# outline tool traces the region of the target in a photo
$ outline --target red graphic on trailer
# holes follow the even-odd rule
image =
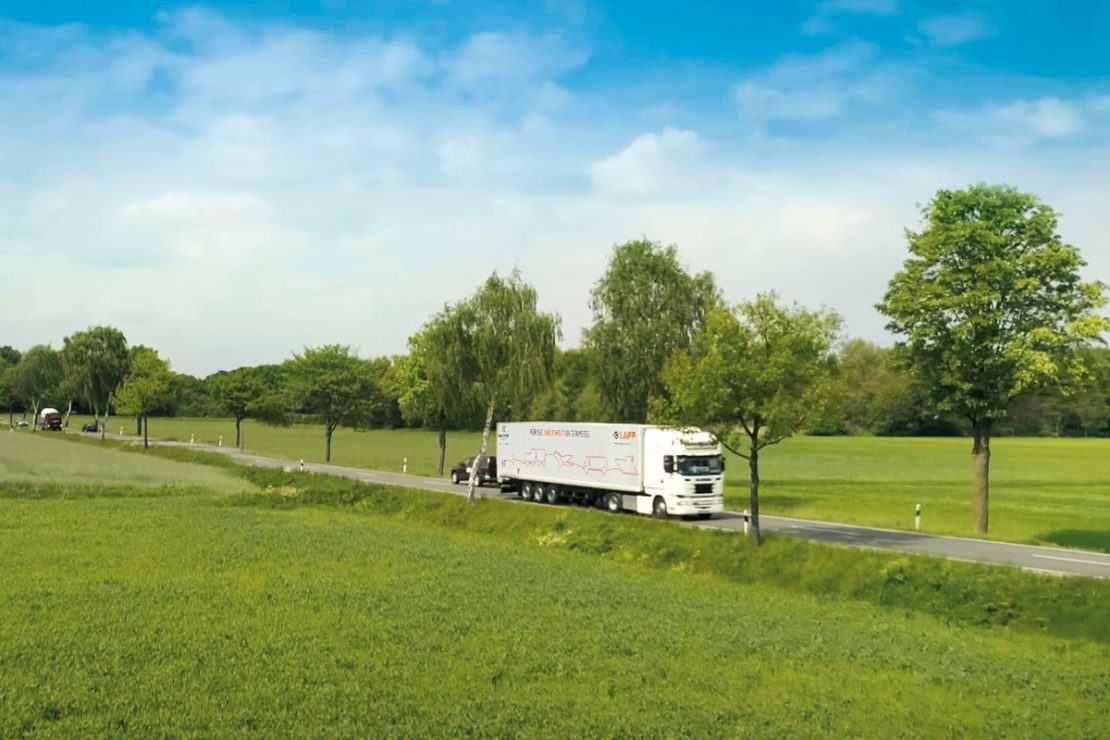
[[[635,458],[632,454],[609,462],[609,458],[602,456],[587,456],[584,462],[576,462],[573,455],[562,453],[558,451],[549,452],[542,448],[532,448],[520,459],[515,456],[507,461],[502,461],[502,465],[506,468],[512,467],[505,463],[516,463],[522,466],[534,469],[563,468],[578,468],[590,473],[600,473],[604,474],[615,472],[625,476],[635,477],[639,474]]]

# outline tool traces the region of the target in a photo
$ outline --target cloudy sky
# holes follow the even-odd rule
[[[1041,197],[1061,214],[1060,231],[1088,260],[1087,278],[1110,280],[1110,2],[974,2],[851,0],[770,3],[433,1],[325,0],[197,4],[43,1],[0,3],[0,261],[4,271],[0,342],[23,349],[99,323],[119,326],[131,342],[156,347],[180,371],[201,375],[241,365],[280,361],[305,347],[338,341],[368,356],[402,352],[408,336],[442,305],[466,297],[492,272],[518,268],[539,291],[542,307],[563,317],[564,346],[575,346],[590,318],[587,300],[614,244],[641,237],[676,245],[689,270],[711,270],[733,303],[771,289],[788,299],[841,312],[849,335],[890,343],[874,304],[905,257],[904,230],[919,224],[919,208],[939,189],[1005,182]]]

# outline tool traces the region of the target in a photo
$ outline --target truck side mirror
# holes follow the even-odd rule
[[[671,455],[665,455],[663,458],[663,468],[666,473],[674,473],[674,457]]]

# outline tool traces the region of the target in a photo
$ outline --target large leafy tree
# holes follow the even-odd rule
[[[21,400],[32,413],[32,429],[37,429],[39,411],[51,397],[59,397],[64,376],[59,353],[48,345],[38,345],[25,352],[13,370],[12,387],[15,396]]]
[[[303,354],[294,356],[288,367],[288,381],[290,394],[300,408],[324,424],[325,440],[325,461],[330,462],[333,433],[340,426],[365,426],[380,393],[374,384],[370,366],[351,351],[348,346],[334,344],[305,349]]]
[[[210,396],[221,412],[231,415],[235,421],[235,447],[241,447],[241,423],[244,419],[253,418],[270,424],[281,424],[286,421],[285,400],[280,389],[267,382],[266,377],[254,368],[244,367],[227,372],[219,372],[207,378],[207,387]]]
[[[593,288],[590,302],[594,322],[584,333],[584,345],[593,352],[594,383],[615,421],[645,422],[651,401],[663,392],[662,370],[666,361],[675,351],[685,349],[701,326],[707,311],[720,301],[710,273],[690,275],[679,262],[676,248],[645,240],[636,240],[614,247],[607,271]]]
[[[923,211],[923,229],[905,234],[910,256],[892,280],[878,309],[889,318],[888,329],[901,337],[897,345],[905,361],[923,378],[937,405],[965,416],[972,426],[973,524],[976,533],[988,531],[990,441],[994,424],[1018,397],[1036,388],[1061,384],[1076,370],[1076,348],[1099,337],[1108,327],[1107,320],[1093,312],[1105,303],[1102,284],[1082,281],[1079,272],[1085,264],[1076,248],[1063,242],[1057,234],[1057,217],[1053,209],[1031,196],[1005,186],[977,185],[962,191],[940,190]]]
[[[104,439],[112,398],[128,372],[129,356],[126,338],[117,328],[106,326],[94,326],[65,338],[61,354],[67,380],[78,396],[92,411],[101,429],[101,439]]]
[[[461,320],[460,306],[445,307],[408,340],[409,354],[399,360],[394,376],[400,409],[407,422],[433,428],[438,432],[437,475],[442,475],[445,466],[448,429],[470,422],[477,416],[477,403],[470,387],[475,371],[468,339]]]
[[[500,406],[508,416],[525,414],[530,408],[534,397],[551,384],[555,344],[561,336],[559,317],[538,311],[536,290],[515,271],[507,279],[493,274],[473,296],[461,305],[460,316],[473,372],[472,393],[485,404],[485,421],[479,455],[485,455],[495,410]],[[472,467],[468,490],[468,501],[475,501],[475,482],[478,468],[477,464]]]
[[[173,375],[168,362],[160,357],[155,349],[141,347],[131,354],[128,372],[116,393],[116,403],[121,413],[134,414],[141,420],[144,449],[149,447],[149,417],[151,413],[165,406],[173,400]]]
[[[780,305],[773,294],[764,294],[731,310],[720,306],[709,312],[703,329],[695,338],[688,351],[675,353],[666,365],[663,376],[668,396],[655,402],[656,416],[660,421],[700,426],[712,432],[727,449],[748,460],[750,480],[750,540],[757,545],[761,542],[759,519],[760,451],[796,433],[820,416],[834,388],[835,358],[832,351],[842,322],[835,313]]]

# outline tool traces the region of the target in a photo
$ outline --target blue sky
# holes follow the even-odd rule
[[[588,294],[615,243],[642,236],[676,245],[690,270],[713,270],[730,302],[770,290],[809,306],[826,305],[845,315],[847,334],[889,343],[874,304],[905,256],[903,230],[918,225],[918,208],[938,189],[1001,181],[1038,195],[1061,213],[1060,231],[1090,262],[1087,277],[1110,282],[1110,249],[1106,245],[1110,152],[1110,2],[913,3],[896,0],[833,0],[777,3],[373,2],[267,2],[263,3],[38,2],[0,4],[0,250],[14,301],[0,316],[0,342],[25,348],[97,323],[115,324],[133,341],[156,347],[181,371],[202,374],[243,364],[279,361],[305,346],[341,341],[367,356],[403,352],[406,338],[440,306],[468,295],[490,271],[518,267],[564,324],[564,346],[574,346],[589,319]]]

